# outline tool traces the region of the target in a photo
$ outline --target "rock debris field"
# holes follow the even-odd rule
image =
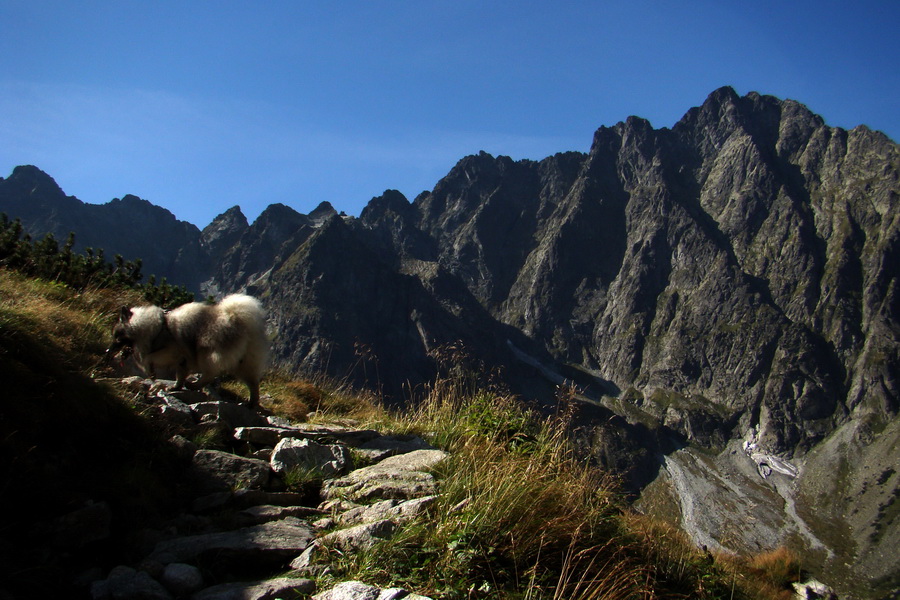
[[[158,599],[163,600],[259,600],[283,597],[311,596],[318,600],[417,600],[426,598],[400,589],[381,589],[355,581],[342,582],[329,589],[317,589],[316,577],[327,573],[327,555],[331,552],[349,553],[370,548],[380,540],[389,539],[399,526],[425,511],[436,498],[438,484],[430,470],[448,455],[415,436],[393,436],[335,425],[291,424],[277,417],[268,417],[235,403],[216,400],[198,391],[168,391],[136,377],[126,382],[141,389],[156,406],[160,417],[175,426],[230,432],[240,453],[201,449],[181,435],[171,439],[185,460],[191,507],[162,530],[150,532],[147,556],[136,564],[116,566],[89,585],[94,600]],[[110,518],[103,503],[94,503],[72,514],[70,521],[99,523],[92,535],[102,537]],[[321,483],[310,494],[285,491],[285,473],[312,473]]]

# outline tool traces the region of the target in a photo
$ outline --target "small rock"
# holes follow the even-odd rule
[[[163,571],[161,577],[161,583],[176,596],[185,596],[195,592],[203,588],[204,582],[203,576],[198,568],[191,565],[180,563],[173,563],[166,566]]]
[[[282,439],[289,436],[297,429],[286,427],[258,426],[256,427],[237,427],[234,431],[234,438],[238,440],[254,444],[274,447]]]
[[[349,581],[339,584],[327,591],[314,595],[312,600],[378,600],[381,590],[376,587],[367,585],[358,581]]]
[[[389,520],[383,520],[375,522],[366,523],[331,533],[319,538],[318,543],[326,547],[333,547],[346,552],[350,551],[367,550],[380,541],[390,539],[393,535],[397,528],[396,524]]]
[[[191,459],[198,449],[197,445],[181,435],[174,435],[168,442],[174,447],[177,454],[183,460],[188,461]]]
[[[96,600],[111,598],[115,600],[124,599],[158,600],[173,600],[173,596],[158,582],[151,577],[148,573],[125,566],[118,566],[112,570],[105,581],[94,582],[91,587],[92,597]]]
[[[814,579],[803,583],[793,583],[792,585],[795,591],[795,597],[804,600],[837,600],[837,595],[830,587]]]

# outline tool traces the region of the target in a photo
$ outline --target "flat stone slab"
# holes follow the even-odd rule
[[[404,501],[393,499],[381,501],[369,506],[362,506],[351,509],[338,517],[338,522],[344,525],[354,525],[387,519],[399,524],[408,522],[420,514],[438,498],[433,495]]]
[[[324,511],[314,508],[299,506],[288,506],[261,505],[250,507],[241,511],[237,515],[241,522],[248,524],[259,524],[272,521],[281,520],[287,517],[295,517],[299,518],[308,517],[320,518],[325,514]]]
[[[189,406],[199,420],[204,417],[228,423],[231,428],[241,427],[265,426],[269,423],[265,418],[250,408],[229,402],[213,401],[194,403]]]
[[[437,494],[437,484],[433,476],[424,471],[433,467],[449,455],[441,450],[419,450],[409,453],[390,457],[377,464],[354,471],[342,478],[326,481],[322,491],[323,500],[342,498],[357,502],[364,502],[376,499],[410,499]]]
[[[228,557],[239,560],[244,559],[250,560],[269,559],[276,562],[292,558],[307,548],[315,538],[315,532],[309,524],[296,518],[289,517],[282,520],[224,532],[188,536],[160,542],[156,546],[150,558],[164,564],[175,562],[191,563],[203,557],[209,557],[217,561],[221,561]]]
[[[340,584],[328,590],[315,595],[311,600],[427,600],[431,599],[415,594],[409,593],[399,588],[382,589],[356,581],[348,581]]]
[[[250,489],[244,489],[233,492],[233,501],[236,506],[240,508],[245,508],[262,505],[293,506],[301,506],[305,498],[303,494],[291,492],[270,492],[262,490]]]
[[[236,427],[234,437],[239,440],[260,445],[275,446],[280,440],[288,438],[312,440],[321,443],[340,443],[353,447],[357,447],[382,437],[379,432],[372,430],[359,430],[306,425],[301,424],[296,426],[287,427],[281,426],[267,426],[263,423],[253,426]]]
[[[269,600],[277,598],[293,598],[301,595],[306,596],[312,594],[315,590],[315,582],[309,579],[281,577],[260,582],[244,582],[220,584],[206,589],[192,596],[190,600]]]
[[[391,456],[408,453],[419,450],[432,450],[436,449],[420,437],[411,435],[398,435],[394,436],[381,436],[363,444],[358,447],[359,452],[373,461],[379,461]]]

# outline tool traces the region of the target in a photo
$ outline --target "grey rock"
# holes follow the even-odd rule
[[[315,574],[317,567],[317,561],[323,553],[322,546],[316,541],[311,544],[298,556],[290,562],[291,569],[303,574]]]
[[[313,600],[378,600],[381,590],[376,587],[368,585],[358,581],[344,582],[326,591],[317,594],[313,596]]]
[[[293,426],[272,426],[238,427],[233,435],[239,440],[261,445],[275,446],[282,439],[289,438],[313,440],[323,444],[334,443],[341,443],[353,447],[357,447],[381,437],[377,431],[335,427],[326,427],[308,424],[302,424]]]
[[[324,512],[314,508],[299,506],[286,506],[260,505],[247,508],[241,511],[237,515],[238,519],[243,523],[250,524],[256,524],[278,520],[288,517],[306,518],[311,517],[320,517]]]
[[[346,470],[351,463],[351,456],[346,447],[338,445],[324,445],[307,439],[299,440],[292,438],[285,438],[278,442],[272,454],[270,461],[272,469],[277,473],[293,468],[299,468],[316,475],[326,478],[334,477]]]
[[[164,567],[161,575],[160,582],[173,594],[177,597],[183,597],[198,591],[204,587],[204,579],[202,574],[198,568],[192,565],[181,563],[170,563]]]
[[[424,512],[436,500],[438,496],[427,496],[425,497],[402,501],[395,499],[381,501],[368,506],[362,506],[351,509],[340,515],[338,519],[342,525],[352,525],[388,519],[398,524],[406,523]]]
[[[158,379],[154,380],[150,380],[149,390],[154,396],[165,404],[180,410],[184,406],[190,408],[191,405],[211,401],[209,396],[205,391],[183,388],[179,390],[175,389],[176,382],[172,379]]]
[[[388,458],[380,463],[354,471],[342,478],[326,481],[322,491],[323,499],[329,500],[339,497],[362,503],[374,499],[408,499],[431,495],[437,493],[437,483],[432,475],[422,470],[431,468],[448,456],[445,452],[438,450],[419,450],[413,452]]]
[[[192,501],[191,508],[193,512],[200,513],[220,509],[229,505],[233,499],[233,494],[229,491],[222,491],[209,494],[196,498]]]
[[[234,436],[237,440],[255,444],[274,447],[279,441],[285,437],[290,437],[291,433],[299,431],[293,428],[264,426],[259,427],[238,427],[235,429]]]
[[[399,588],[382,589],[356,581],[350,581],[339,584],[328,590],[313,596],[313,600],[399,600],[403,599],[410,600],[429,600],[427,597],[409,593]]]
[[[277,598],[290,598],[309,595],[315,591],[315,582],[309,579],[280,577],[260,582],[242,582],[221,584],[206,589],[192,596],[190,600],[273,600]]]
[[[94,582],[91,587],[92,597],[96,600],[173,600],[173,597],[164,586],[151,577],[148,573],[125,566],[116,566],[109,574],[106,580]]]
[[[388,457],[417,450],[436,449],[418,436],[408,435],[399,435],[395,436],[381,436],[367,442],[359,446],[358,451],[371,460],[376,462]]]
[[[423,471],[431,469],[447,458],[449,454],[441,450],[433,449],[423,449],[387,458],[376,465],[368,468],[374,471],[381,469],[387,470],[408,471]]]
[[[366,550],[374,546],[377,542],[390,539],[393,535],[397,528],[396,524],[388,519],[374,522],[360,524],[346,529],[341,529],[323,536],[317,540],[318,544],[327,548],[335,548],[345,552],[350,552]]]
[[[198,450],[193,457],[191,467],[191,486],[200,493],[211,493],[246,488],[254,489],[263,487],[268,483],[271,471],[268,463],[260,460],[246,458],[225,452],[213,450]]]
[[[264,561],[276,564],[300,553],[314,540],[315,534],[312,528],[305,522],[291,516],[282,520],[224,532],[188,536],[164,541],[157,544],[150,558],[164,562],[193,562],[204,556],[214,557],[220,564],[229,560],[239,564],[242,560]]]
[[[159,409],[161,418],[172,426],[186,428],[191,427],[195,422],[195,416],[190,406],[175,395],[178,392],[159,392],[157,395],[163,402]]]
[[[416,594],[407,592],[406,590],[399,588],[388,588],[381,591],[377,600],[431,600],[427,597]]]
[[[205,401],[189,405],[198,419],[209,418],[226,423],[229,428],[266,426],[267,422],[265,418],[253,410],[244,406],[229,402],[215,401]]]
[[[795,597],[799,600],[837,600],[838,597],[830,587],[814,579],[801,583],[793,583],[792,586],[795,592]]]
[[[248,489],[234,491],[233,497],[234,503],[238,508],[246,508],[261,505],[292,506],[301,506],[305,498],[303,494],[288,492],[274,492],[262,490]]]
[[[191,460],[198,449],[196,444],[181,435],[174,435],[169,441],[171,445],[175,448],[179,456],[186,461]]]

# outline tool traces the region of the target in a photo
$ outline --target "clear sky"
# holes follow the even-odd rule
[[[851,128],[862,123],[900,140],[900,0],[576,1],[278,1],[0,0],[0,177],[20,164],[33,164],[52,175],[67,193],[94,204],[133,193],[200,227],[238,203],[251,221],[268,205],[280,201],[306,214],[324,200],[355,216],[371,198],[392,187],[411,199],[432,187],[462,157],[479,151],[538,160],[562,150],[588,151],[594,130],[638,114],[657,127],[670,127],[718,87],[731,84],[741,96],[751,91],[799,100],[834,126]]]

